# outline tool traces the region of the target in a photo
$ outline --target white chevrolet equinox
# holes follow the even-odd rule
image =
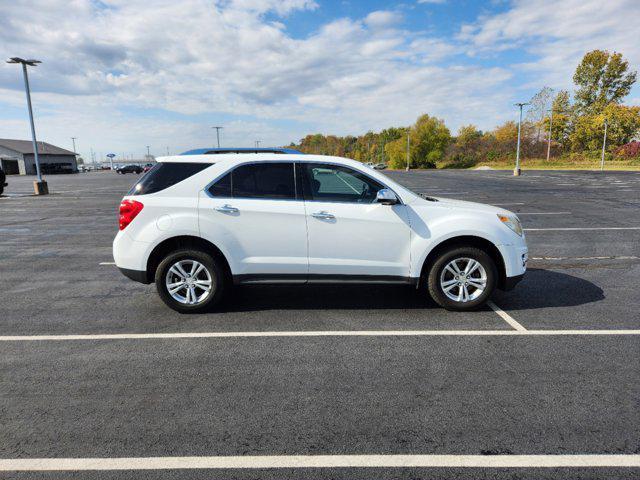
[[[215,307],[230,284],[271,283],[294,284],[331,283],[396,283],[412,285],[428,293],[440,306],[453,310],[469,310],[486,303],[495,288],[510,289],[525,275],[528,249],[518,217],[509,211],[488,205],[438,198],[424,198],[359,162],[337,157],[280,153],[248,154],[184,155],[159,158],[157,163],[127,194],[120,205],[119,230],[113,244],[114,262],[126,277],[144,283],[155,282],[160,296],[167,305],[180,312],[198,312]]]

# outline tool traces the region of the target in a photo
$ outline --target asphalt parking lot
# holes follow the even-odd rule
[[[117,229],[117,205],[137,176],[101,172],[48,178],[52,196],[31,197],[31,178],[11,177],[0,207],[0,478],[469,478],[639,478],[640,472],[640,172],[527,172],[519,179],[501,171],[413,171],[388,174],[417,192],[500,205],[520,214],[530,247],[529,273],[515,290],[495,294],[492,308],[470,313],[446,312],[422,295],[403,287],[245,287],[236,289],[218,313],[179,315],[163,305],[153,287],[126,280],[112,264],[111,243]],[[54,470],[35,472],[40,464],[31,459],[58,459]],[[104,459],[101,471],[77,471],[91,466],[87,459]],[[561,468],[552,462],[559,456],[578,459]]]

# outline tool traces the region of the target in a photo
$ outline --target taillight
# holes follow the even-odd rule
[[[119,229],[122,230],[126,228],[135,218],[140,212],[143,208],[143,204],[137,201],[133,200],[123,200],[120,205],[119,210]]]

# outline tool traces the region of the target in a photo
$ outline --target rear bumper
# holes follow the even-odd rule
[[[500,289],[506,291],[512,290],[524,277],[524,273],[519,275],[505,278],[501,286],[500,284]]]
[[[129,269],[118,267],[121,273],[128,278],[135,281],[140,283],[147,284],[151,283],[148,278],[146,271],[142,271]]]

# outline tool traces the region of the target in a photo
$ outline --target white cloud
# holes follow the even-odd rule
[[[20,0],[0,5],[0,42],[11,55],[35,56],[44,62],[31,73],[39,130],[43,139],[62,142],[73,135],[98,148],[132,149],[140,144],[201,145],[213,138],[202,116],[241,115],[255,120],[228,125],[224,132],[228,141],[252,145],[257,136],[266,144],[287,143],[312,130],[343,134],[413,122],[419,113],[428,112],[453,120],[486,122],[492,107],[487,103],[496,100],[490,89],[509,75],[498,69],[439,67],[433,62],[457,51],[445,41],[397,28],[403,17],[395,11],[375,11],[360,20],[342,18],[329,22],[305,39],[292,38],[281,21],[266,21],[266,14],[283,18],[295,11],[319,9],[317,2],[306,0],[236,0],[211,3],[207,0],[169,0],[139,1],[120,0],[59,2],[48,0]],[[22,95],[19,73],[13,66],[0,67],[0,103],[14,105]],[[481,94],[488,101],[473,119],[461,119],[465,107]],[[6,136],[26,137],[15,130],[15,125],[0,119],[0,130]],[[127,114],[129,108],[159,110],[153,117]],[[274,120],[287,120],[289,127],[274,127]],[[170,112],[182,114],[177,121]]]
[[[636,23],[630,19],[640,18],[640,2],[636,0],[516,0],[508,11],[501,14],[482,17],[478,22],[462,26],[458,39],[469,43],[469,52],[473,54],[490,55],[498,51],[521,49],[534,56],[535,60],[513,65],[518,69],[523,69],[535,76],[539,85],[544,83],[561,88],[570,88],[573,71],[583,55],[589,50],[600,49],[622,52],[634,69],[640,65],[640,45]]]
[[[402,15],[397,12],[391,11],[375,11],[370,13],[365,17],[364,22],[367,26],[372,28],[383,27],[388,27],[398,23],[402,20]]]
[[[394,9],[374,11],[360,19],[338,18],[319,26],[304,38],[293,37],[285,25],[292,13],[321,11],[321,3],[310,0],[73,0],[18,0],[0,2],[0,42],[2,54],[37,57],[44,63],[31,71],[38,130],[42,139],[67,145],[69,136],[78,136],[83,155],[91,144],[98,150],[141,151],[144,145],[170,146],[173,151],[209,144],[213,138],[210,125],[225,121],[225,143],[249,146],[258,138],[264,145],[289,143],[310,132],[357,134],[367,130],[409,124],[422,112],[443,117],[452,130],[471,121],[484,130],[512,116],[511,103],[522,84],[513,84],[514,71],[526,72],[535,83],[566,84],[579,57],[590,48],[620,49],[636,66],[640,58],[640,48],[632,19],[640,16],[636,1],[603,3],[584,0],[515,2],[506,13],[483,17],[461,29],[456,40],[402,29],[403,16]],[[0,106],[12,110],[12,116],[0,114],[0,137],[28,137],[27,121],[14,113],[24,107],[21,77],[17,67],[1,64],[0,69]],[[533,60],[500,67],[487,67],[479,60],[515,47],[528,51]]]

